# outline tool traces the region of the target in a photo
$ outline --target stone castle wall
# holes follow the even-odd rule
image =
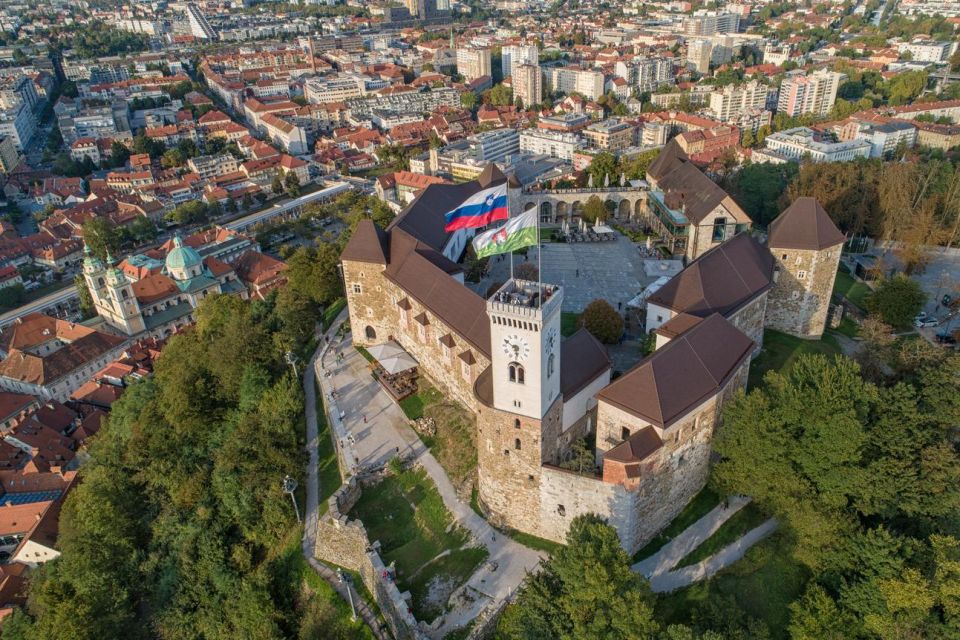
[[[768,293],[766,291],[732,315],[727,320],[756,343],[754,356],[761,350],[763,342],[763,333],[768,305]]]
[[[766,327],[806,339],[820,339],[825,327],[834,283],[839,263],[841,249],[840,245],[820,251],[770,248],[776,262],[775,283],[769,294],[766,316]]]
[[[493,524],[539,535],[539,501],[542,466],[546,458],[551,460],[559,455],[560,434],[562,430],[562,400],[559,395],[542,420],[538,420],[484,406],[478,411],[478,498]]]
[[[350,520],[346,514],[361,496],[363,488],[355,475],[349,479],[328,501],[328,511],[318,522],[314,554],[319,560],[358,572],[364,584],[378,605],[394,638],[398,640],[426,640],[411,612],[406,599],[394,582],[383,578],[386,566],[372,544],[362,523],[357,520]]]
[[[382,343],[392,338],[419,362],[419,372],[427,375],[443,392],[465,406],[475,410],[478,404],[473,391],[474,381],[489,364],[489,359],[468,343],[456,332],[382,275],[382,266],[344,261],[343,266],[354,344],[365,346]],[[469,352],[473,364],[468,364],[459,356]],[[452,346],[447,346],[440,341],[448,336],[452,337]],[[367,337],[366,326],[373,327],[375,337]],[[425,313],[427,324],[423,325],[415,319]],[[360,283],[360,294],[355,291],[354,284]],[[410,309],[402,309],[399,303],[404,302]]]

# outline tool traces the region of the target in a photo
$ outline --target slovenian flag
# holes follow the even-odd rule
[[[521,248],[538,244],[538,230],[537,209],[533,208],[509,220],[505,225],[489,230],[477,235],[472,242],[478,258],[517,250]]]
[[[482,227],[494,221],[505,220],[509,217],[507,198],[507,183],[505,182],[500,185],[483,190],[475,194],[462,203],[459,207],[445,214],[445,231],[449,232],[461,229]]]

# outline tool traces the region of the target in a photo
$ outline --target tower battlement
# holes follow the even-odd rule
[[[561,286],[518,279],[510,279],[487,301],[487,310],[491,318],[502,316],[527,319],[538,323],[549,317],[558,310],[562,303],[562,290]]]

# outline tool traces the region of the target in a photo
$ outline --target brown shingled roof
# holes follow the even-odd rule
[[[560,387],[561,393],[565,399],[569,400],[590,383],[610,368],[611,364],[605,349],[590,332],[583,328],[561,342],[560,371]]]
[[[355,261],[359,262],[381,264],[387,264],[386,253],[387,239],[386,234],[369,219],[362,219],[358,224],[348,243],[341,254],[341,260]]]
[[[707,252],[694,261],[648,298],[649,302],[676,312],[705,317],[715,312],[728,316],[769,288],[772,284],[773,258],[769,251],[748,233],[741,233]]]
[[[657,350],[598,394],[599,399],[641,418],[662,429],[669,426],[712,395],[716,394],[750,355],[754,347],[754,342],[717,313],[713,314],[688,331]]]
[[[647,175],[658,181],[672,171],[684,163],[689,162],[689,158],[675,139],[669,142],[661,151],[649,166],[647,170]]]
[[[819,250],[838,245],[845,241],[845,237],[836,226],[821,205],[812,197],[799,197],[770,224],[767,246],[774,248],[809,250]]]
[[[641,461],[662,446],[662,440],[654,427],[648,426],[633,434],[626,440],[604,454],[604,460],[611,460],[619,462],[628,463]]]

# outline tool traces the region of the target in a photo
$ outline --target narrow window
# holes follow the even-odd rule
[[[521,442],[519,438],[517,438],[516,440],[515,438],[514,446],[515,450],[521,450]]]
[[[621,439],[624,440],[630,439],[629,438],[631,434],[630,429],[626,427],[622,427],[621,432]]]
[[[517,418],[516,420],[515,418],[515,423],[514,425],[516,429],[520,429],[521,427],[521,422],[519,418]]]

